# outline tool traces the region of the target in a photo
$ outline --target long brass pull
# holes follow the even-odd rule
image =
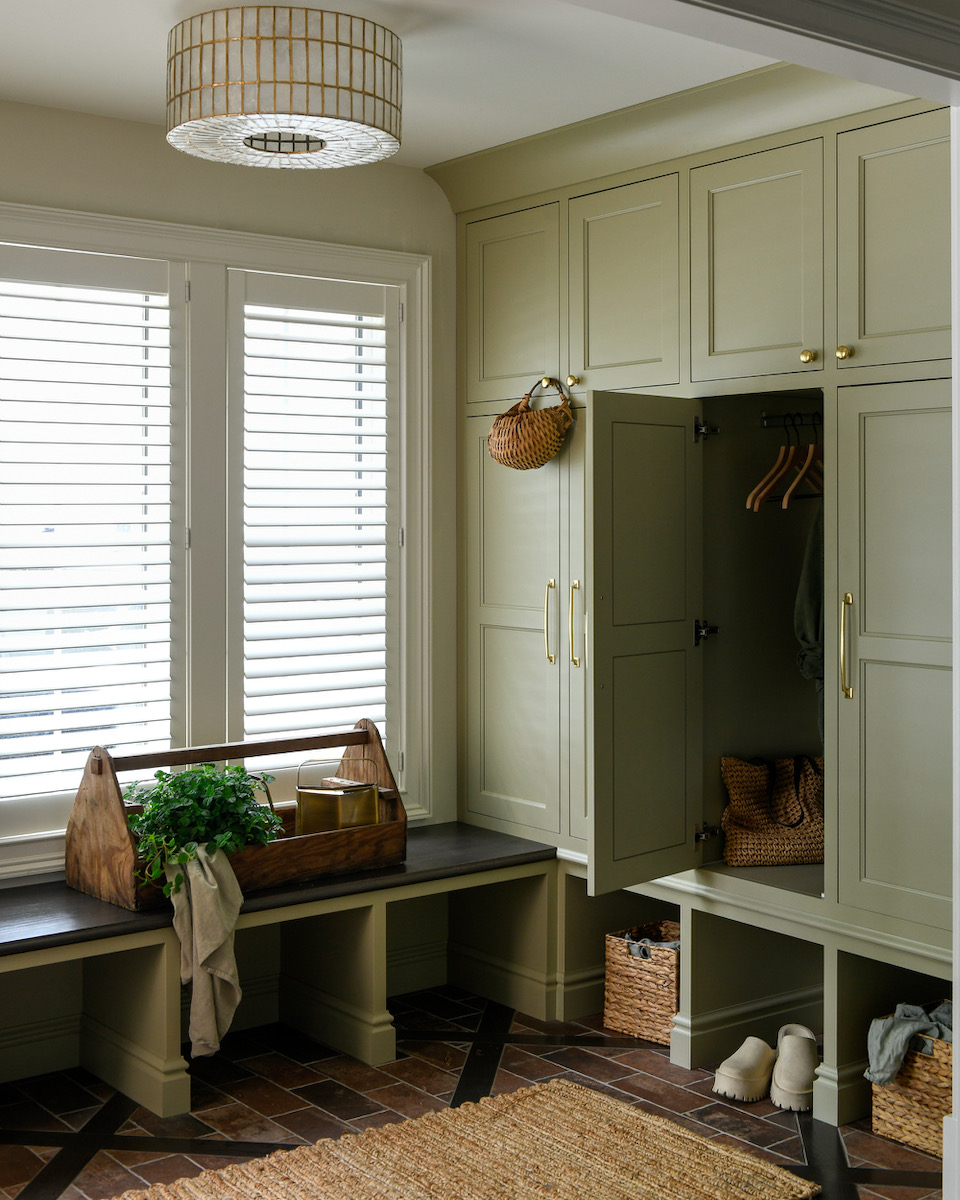
[[[580,580],[574,580],[571,584],[570,590],[568,620],[569,620],[568,631],[568,635],[570,651],[570,660],[574,667],[580,667],[581,663],[581,658],[573,654],[574,628],[574,593],[581,588]]]
[[[848,648],[846,631],[847,625],[847,610],[852,608],[854,601],[852,593],[846,592],[841,603],[840,614],[840,628],[839,647],[841,686],[844,698],[852,699],[854,695],[853,685],[848,682],[847,665],[847,656]]]
[[[549,663],[554,664],[556,661],[556,656],[550,652],[549,608],[549,596],[550,590],[556,588],[556,579],[550,578],[546,585],[544,599],[544,636],[545,654]]]

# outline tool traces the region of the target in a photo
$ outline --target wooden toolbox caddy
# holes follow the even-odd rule
[[[405,859],[407,822],[405,811],[376,726],[364,718],[352,730],[304,738],[181,749],[149,754],[113,758],[104,748],[96,747],[90,753],[66,830],[66,883],[74,889],[137,912],[170,905],[158,886],[138,884],[136,875],[140,866],[136,840],[129,826],[127,812],[116,773],[240,759],[255,756],[345,747],[336,776],[379,786],[379,823],[295,836],[291,822],[286,819],[284,831],[275,842],[242,848],[229,856],[243,894],[262,889],[349,872],[399,864]]]

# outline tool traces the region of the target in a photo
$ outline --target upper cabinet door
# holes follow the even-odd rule
[[[826,676],[838,689],[839,771],[840,902],[921,925],[951,927],[952,712],[951,445],[950,380],[937,380],[840,388],[837,465],[839,510],[843,514],[838,541],[840,667]]]
[[[691,371],[694,382],[789,372],[817,373],[823,362],[823,248],[822,141],[816,139],[691,170]]]
[[[948,110],[939,110],[850,132],[838,136],[838,316],[837,345],[851,352],[839,362],[844,368],[950,357],[950,258],[945,248],[950,244],[950,166]]]
[[[679,176],[673,174],[572,199],[569,205],[569,371],[587,388],[656,387],[679,382]]]
[[[694,623],[702,614],[701,492],[701,445],[693,440],[694,402],[607,392],[590,394],[586,469],[589,710],[587,716],[588,808],[590,814],[588,884],[591,893],[601,893],[701,865],[694,833],[702,821],[702,649],[695,648]]]
[[[466,232],[466,397],[468,401],[503,400],[522,396],[538,378],[559,374],[559,301],[560,291],[559,204],[552,203],[468,224]]]

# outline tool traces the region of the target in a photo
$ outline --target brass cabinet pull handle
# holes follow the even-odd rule
[[[574,667],[580,667],[581,663],[581,658],[573,654],[574,626],[574,593],[581,588],[579,580],[574,580],[571,584],[570,590],[568,619],[569,623],[568,628],[568,635],[570,650],[570,660]]]
[[[556,588],[556,579],[550,578],[546,585],[544,597],[544,638],[545,654],[548,662],[552,664],[556,662],[556,656],[550,652],[549,608],[549,596],[550,590]]]
[[[841,603],[840,612],[840,626],[839,649],[841,685],[843,696],[848,699],[852,699],[854,695],[853,685],[848,682],[847,667],[847,653],[848,649],[846,633],[847,621],[847,610],[852,608],[854,601],[852,593],[846,592]]]

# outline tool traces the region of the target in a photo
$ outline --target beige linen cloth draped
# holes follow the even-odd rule
[[[167,878],[172,880],[178,872],[183,875],[182,887],[171,897],[174,908],[174,929],[181,943],[181,983],[192,983],[189,1036],[194,1057],[214,1054],[219,1049],[221,1040],[229,1028],[241,996],[234,949],[234,928],[244,899],[228,857],[220,850],[208,856],[205,846],[199,846],[197,858],[182,866],[167,865]]]

